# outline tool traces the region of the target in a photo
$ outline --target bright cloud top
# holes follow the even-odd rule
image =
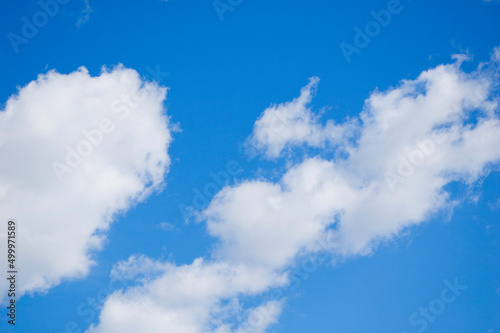
[[[472,73],[462,72],[459,62],[434,68],[424,72],[416,79],[403,81],[399,86],[384,92],[375,91],[368,99],[358,122],[349,121],[337,125],[330,121],[325,124],[308,107],[318,80],[314,77],[294,101],[269,107],[257,121],[249,141],[268,157],[278,157],[284,149],[304,145],[329,151],[342,150],[341,156],[330,160],[320,157],[309,157],[289,168],[278,182],[250,180],[222,189],[202,214],[206,220],[208,232],[219,239],[210,260],[198,259],[191,264],[179,266],[134,256],[116,266],[116,270],[127,276],[134,276],[133,271],[139,272],[142,285],[112,294],[105,303],[98,324],[87,332],[135,332],[139,329],[151,332],[229,332],[265,332],[268,326],[276,321],[284,300],[268,301],[253,309],[242,309],[238,300],[241,295],[253,296],[290,282],[286,270],[293,266],[299,256],[318,252],[318,242],[323,249],[339,257],[368,254],[382,241],[391,239],[410,226],[425,222],[432,213],[453,205],[444,189],[445,185],[455,181],[471,183],[487,174],[500,159],[500,123],[494,91],[498,83],[498,56],[493,56],[491,61]],[[259,323],[243,327],[254,313],[259,313]]]
[[[355,122],[347,122],[342,125],[337,125],[331,120],[327,121],[326,125],[323,126],[319,123],[320,119],[319,115],[314,114],[307,106],[311,101],[318,84],[320,78],[312,77],[308,85],[302,89],[299,97],[290,102],[272,106],[265,110],[259,119],[255,122],[253,134],[248,141],[257,149],[264,152],[267,157],[274,158],[279,156],[286,147],[297,145],[306,144],[311,147],[323,148],[327,144],[334,145],[342,143],[353,135],[352,131],[355,129]]]
[[[450,204],[443,186],[455,181],[473,182],[489,172],[491,164],[499,162],[500,123],[498,117],[498,102],[492,95],[498,84],[498,48],[492,57],[492,62],[471,73],[462,72],[459,62],[434,68],[424,72],[416,79],[402,81],[399,87],[383,92],[375,91],[366,101],[364,110],[360,115],[360,124],[354,127],[352,120],[334,127],[329,120],[323,126],[317,121],[303,121],[310,118],[318,119],[307,106],[317,79],[313,78],[297,100],[267,109],[256,123],[249,142],[272,156],[277,156],[282,147],[305,145],[317,147],[317,142],[326,142],[336,137],[335,130],[344,135],[354,133],[356,140],[343,140],[337,149],[347,153],[349,157],[326,160],[320,157],[311,157],[292,167],[284,174],[280,182],[250,181],[222,190],[206,211],[210,233],[225,240],[219,250],[221,257],[277,265],[286,265],[299,252],[310,246],[311,242],[327,238],[333,252],[342,255],[368,254],[381,241],[390,239],[406,227],[423,222],[434,212]],[[294,115],[289,122],[280,122],[284,114]],[[263,135],[264,129],[273,134]]]
[[[66,75],[51,71],[20,89],[18,93],[10,97],[0,115],[0,155],[6,163],[0,164],[0,212],[2,220],[14,217],[18,220],[19,259],[18,263],[23,269],[19,277],[20,294],[46,290],[65,279],[85,276],[92,264],[91,251],[101,248],[105,239],[104,233],[115,215],[126,210],[156,189],[161,189],[170,161],[167,151],[171,137],[163,105],[167,89],[142,80],[136,71],[120,66],[112,70],[104,69],[98,77],[91,77],[85,68]],[[6,284],[4,278],[0,284],[1,294],[6,295]]]
[[[87,333],[136,332],[140,331],[172,333],[177,332],[189,333],[202,332],[264,332],[267,326],[275,322],[281,311],[281,302],[271,301],[249,310],[242,309],[238,301],[237,295],[254,295],[264,292],[269,288],[284,285],[286,278],[270,271],[244,265],[235,265],[222,262],[205,262],[202,258],[197,259],[190,265],[176,266],[170,263],[160,263],[143,256],[132,256],[128,261],[117,264],[112,275],[133,279],[139,277],[144,283],[125,292],[120,291],[112,294],[106,301],[100,316],[100,324],[96,327],[92,326]],[[236,328],[227,321],[234,316],[245,318],[240,323],[236,323]]]

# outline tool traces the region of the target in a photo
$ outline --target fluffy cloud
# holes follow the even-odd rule
[[[18,289],[22,293],[42,292],[66,279],[81,277],[87,274],[92,262],[91,251],[100,249],[105,239],[105,232],[116,214],[123,212],[155,190],[162,188],[170,160],[166,151],[172,139],[163,106],[167,90],[154,83],[144,82],[135,70],[118,67],[113,70],[104,69],[98,77],[91,77],[85,68],[66,75],[51,71],[38,77],[9,98],[0,115],[0,205],[0,219],[5,223],[10,218],[16,219],[18,224],[17,247],[20,254],[17,260],[20,271]],[[5,296],[6,282],[3,278],[0,283],[0,293]]]
[[[282,300],[264,302],[254,308],[244,310],[239,302],[240,296],[256,296],[270,289],[289,283],[289,277],[285,272],[293,266],[299,256],[318,252],[318,243],[322,243],[322,250],[343,258],[371,253],[380,242],[395,237],[406,228],[424,222],[435,212],[454,205],[445,189],[446,185],[457,181],[471,184],[487,174],[500,160],[500,124],[497,101],[494,94],[498,84],[498,48],[490,63],[482,64],[475,72],[467,73],[460,69],[460,61],[425,71],[414,80],[402,81],[399,86],[384,92],[375,91],[367,100],[358,120],[337,124],[330,121],[324,122],[307,107],[318,80],[314,77],[295,100],[268,108],[257,121],[248,142],[269,157],[277,159],[285,148],[292,153],[297,146],[343,150],[344,154],[329,160],[316,156],[304,158],[301,162],[290,166],[278,182],[259,180],[247,180],[221,190],[201,215],[206,220],[208,233],[217,238],[218,242],[209,260],[198,259],[189,265],[178,266],[141,257],[134,257],[117,265],[114,273],[134,277],[141,282],[139,286],[115,293],[105,301],[98,325],[89,329],[88,333],[145,331],[152,332],[209,332],[222,333],[265,332],[268,326],[276,321],[282,307]]]
[[[334,171],[334,163],[317,159],[310,159],[290,169],[279,184],[262,181],[245,182],[233,188],[226,188],[218,194],[206,211],[208,231],[214,236],[219,237],[222,241],[216,252],[219,258],[233,262],[244,262],[254,265],[261,265],[278,269],[288,265],[301,249],[315,241],[334,220],[336,212],[343,207],[357,194],[341,176]]]
[[[308,85],[302,88],[300,96],[292,101],[287,103],[272,106],[265,110],[261,116],[255,123],[252,136],[249,138],[248,143],[254,146],[257,150],[264,151],[265,155],[271,158],[278,157],[287,146],[306,144],[309,146],[321,148],[328,144],[333,145],[337,145],[346,141],[352,136],[355,128],[355,122],[347,122],[342,125],[337,125],[331,120],[327,121],[325,126],[319,124],[320,117],[312,112],[308,106],[311,101],[318,84],[320,78],[312,77]]]
[[[311,249],[315,242],[327,239],[331,251],[335,254],[347,256],[370,253],[376,245],[395,236],[405,228],[425,221],[431,214],[455,203],[450,201],[444,186],[456,181],[471,183],[488,173],[492,165],[500,161],[500,150],[496,147],[500,139],[500,121],[497,114],[498,104],[492,93],[498,83],[498,48],[489,64],[483,64],[474,73],[466,73],[460,69],[460,62],[439,66],[424,72],[416,80],[405,80],[397,87],[384,92],[375,91],[367,100],[358,127],[347,131],[356,133],[356,140],[343,140],[336,148],[347,152],[349,156],[327,160],[317,157],[310,157],[291,167],[278,183],[263,181],[249,181],[221,190],[205,212],[209,232],[223,240],[217,251],[219,257],[237,262],[256,262],[277,267],[289,266],[297,254]],[[313,78],[297,100],[267,109],[256,123],[250,142],[270,156],[277,156],[284,146],[294,147],[305,144],[313,147],[336,136],[335,129],[345,136],[345,128],[354,126],[352,120],[333,127],[329,121],[322,126],[305,106],[310,101],[311,91],[317,81]],[[262,137],[262,130],[283,118],[287,119],[270,134]]]
[[[281,303],[274,301],[265,303],[244,313],[239,305],[236,297],[241,294],[250,295],[259,294],[271,287],[282,285],[286,282],[285,277],[263,269],[241,265],[235,265],[222,262],[206,262],[201,258],[196,260],[190,265],[176,266],[170,263],[160,263],[143,256],[133,256],[125,262],[117,264],[112,274],[132,279],[138,278],[143,281],[142,285],[130,289],[125,292],[116,292],[107,299],[100,316],[100,324],[89,328],[88,333],[137,332],[141,331],[173,333],[220,332],[234,332],[233,327],[239,326],[228,324],[229,316],[241,316],[246,318],[235,332],[263,332],[269,324],[274,323],[281,310]],[[222,299],[230,301],[223,304]],[[144,277],[145,271],[150,276]]]
[[[368,254],[382,241],[390,240],[407,227],[424,222],[435,212],[454,205],[444,187],[452,182],[471,183],[487,174],[500,159],[500,152],[496,147],[500,139],[500,122],[498,118],[498,106],[494,93],[498,83],[498,48],[490,64],[483,64],[473,73],[462,72],[459,63],[439,66],[424,72],[415,80],[402,81],[399,86],[384,92],[374,92],[367,100],[357,128],[352,128],[346,133],[355,133],[356,140],[337,141],[337,148],[347,152],[349,156],[326,160],[320,157],[310,157],[291,167],[277,183],[260,180],[247,181],[221,191],[204,212],[210,234],[222,240],[215,253],[219,259],[280,269],[293,265],[297,255],[317,251],[319,243],[334,255],[344,257]],[[325,142],[336,137],[329,122],[324,125],[305,106],[309,102],[311,87],[318,81],[314,79],[302,90],[299,99],[267,109],[256,123],[250,142],[269,156],[278,156],[283,147],[309,146],[318,147],[318,142]],[[352,120],[336,126],[339,132],[345,135],[345,128],[354,126]],[[279,132],[292,119],[285,133],[297,133],[297,128],[308,135],[290,135]],[[262,127],[275,132],[262,137]]]

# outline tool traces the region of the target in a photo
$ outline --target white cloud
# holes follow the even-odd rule
[[[343,143],[351,137],[355,128],[355,122],[347,122],[342,125],[337,125],[330,119],[324,126],[319,123],[320,119],[319,115],[314,115],[308,106],[315,92],[319,80],[316,76],[310,79],[309,84],[302,89],[299,97],[290,102],[277,105],[273,105],[264,111],[260,118],[255,122],[253,134],[248,140],[248,144],[252,145],[259,150],[263,150],[268,157],[278,157],[287,146],[306,144],[313,147],[323,147],[327,144],[336,145]]]
[[[282,302],[274,301],[269,301],[255,308],[253,308],[247,311],[247,318],[245,322],[236,330],[236,333],[246,333],[250,332],[257,333],[261,333],[266,332],[268,327],[273,324],[277,322],[278,317],[281,313],[283,304]]]
[[[391,239],[410,226],[424,222],[435,212],[454,205],[444,190],[445,185],[455,181],[472,183],[489,172],[491,165],[499,161],[500,123],[497,112],[499,107],[491,92],[499,82],[495,63],[490,63],[469,74],[462,71],[458,64],[442,65],[424,72],[416,79],[403,81],[398,87],[384,92],[375,92],[368,98],[358,123],[351,121],[338,125],[328,122],[323,126],[307,107],[318,80],[314,78],[302,90],[300,97],[290,102],[268,108],[257,121],[249,141],[269,157],[279,157],[285,146],[292,151],[297,146],[326,147],[328,143],[346,152],[348,156],[326,160],[320,157],[307,157],[301,162],[290,167],[278,182],[251,180],[223,188],[202,214],[207,223],[208,232],[219,240],[209,261],[198,259],[192,264],[181,266],[133,257],[127,262],[118,264],[116,270],[126,275],[132,272],[152,272],[145,277],[140,273],[140,286],[115,293],[105,301],[98,326],[90,328],[89,333],[112,332],[210,332],[219,333],[265,332],[270,324],[275,323],[282,307],[282,300],[265,302],[253,309],[243,309],[239,302],[239,296],[256,296],[272,288],[290,283],[285,271],[293,266],[299,256],[319,251],[317,242],[321,242],[324,250],[343,258],[370,253],[382,241]],[[395,177],[396,181],[387,182],[388,174]],[[262,325],[249,325],[254,322]]]
[[[21,293],[44,291],[66,279],[81,277],[87,274],[93,262],[91,252],[101,248],[105,240],[105,231],[117,214],[125,211],[153,191],[162,188],[170,161],[167,151],[171,138],[163,105],[167,90],[152,83],[145,83],[134,70],[119,67],[110,71],[105,69],[98,77],[91,77],[85,68],[66,75],[52,71],[38,77],[9,98],[0,116],[0,217],[4,223],[10,218],[17,218],[18,228],[17,248],[20,254],[17,260],[20,272],[18,288]],[[0,292],[5,296],[6,284],[3,278],[0,283]],[[103,120],[106,125],[101,132]]]
[[[498,76],[493,62],[469,74],[462,71],[458,64],[442,65],[424,72],[416,80],[405,80],[396,88],[383,92],[376,91],[366,100],[365,109],[360,115],[359,136],[355,145],[346,140],[339,148],[349,152],[349,156],[328,161],[317,157],[308,158],[289,169],[278,183],[263,181],[248,181],[222,190],[214,199],[206,212],[209,233],[224,240],[217,252],[220,257],[237,262],[255,262],[282,267],[291,263],[295,255],[321,239],[328,238],[332,252],[344,256],[370,253],[380,241],[390,239],[409,226],[423,222],[434,212],[453,205],[443,187],[453,181],[472,182],[488,173],[490,164],[499,162],[500,124],[497,101],[488,95],[497,83]],[[318,141],[298,140],[296,135],[282,135],[280,131],[288,133],[299,127],[306,127],[308,133],[320,132],[313,121],[304,126],[303,118],[285,117],[291,121],[264,140],[257,139],[256,145],[273,157],[286,145],[293,147],[305,143],[316,148]],[[259,138],[263,122],[267,122],[269,112],[296,115],[310,97],[310,90],[313,80],[295,101],[266,110],[256,124],[252,138]],[[472,111],[480,112],[476,120]]]
[[[282,268],[290,264],[299,251],[316,240],[323,233],[326,226],[332,223],[336,212],[350,202],[357,193],[335,170],[334,163],[313,158],[289,170],[279,184],[261,181],[245,182],[233,188],[226,188],[219,193],[205,212],[208,220],[208,231],[223,241],[215,254],[220,258],[234,262],[246,262],[253,265],[261,265],[277,269]]]
[[[202,259],[197,259],[190,265],[177,266],[173,264],[155,262],[148,258],[132,256],[128,261],[118,264],[112,275],[133,278],[138,274],[143,276],[144,272],[154,273],[154,276],[144,279],[142,285],[125,291],[116,292],[107,299],[100,315],[100,324],[89,328],[88,333],[139,332],[187,333],[196,332],[235,332],[228,320],[229,315],[239,315],[247,318],[241,327],[249,327],[253,329],[245,332],[263,332],[267,326],[275,322],[281,310],[280,302],[272,301],[244,314],[235,298],[240,294],[253,295],[261,293],[271,287],[285,284],[285,277],[259,268],[240,265],[232,265],[222,262],[206,262]],[[225,304],[221,300],[232,300]]]

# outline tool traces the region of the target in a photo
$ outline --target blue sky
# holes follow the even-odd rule
[[[72,0],[60,5],[32,37],[13,47],[8,34],[23,35],[24,16],[29,21],[44,8],[36,1],[2,4],[0,31],[0,129],[5,148],[1,149],[0,188],[2,220],[13,217],[19,221],[19,283],[24,295],[19,297],[15,329],[2,317],[1,332],[124,332],[118,324],[128,318],[147,332],[241,332],[253,309],[275,301],[271,323],[247,326],[247,332],[500,332],[500,254],[498,147],[498,71],[500,36],[500,1],[467,0],[463,2],[415,0],[387,1],[230,1],[189,3],[177,0],[113,1]],[[66,175],[61,186],[50,167],[53,156],[64,158],[66,146],[76,147],[81,138],[72,134],[98,127],[109,107],[129,87],[146,93],[145,102],[120,122],[76,169]],[[410,151],[412,143],[439,128],[450,129],[449,139],[396,190],[368,190],[384,184],[382,162]],[[370,38],[369,44],[346,59],[340,44],[355,45],[356,26],[364,31],[376,12],[396,7],[389,22]],[[196,272],[207,269],[207,280],[238,286],[206,297],[179,292],[187,280],[182,271],[195,276],[193,288],[205,282]],[[232,169],[226,190],[212,201],[220,186],[208,190],[207,201],[188,219],[185,210],[219,173]],[[284,131],[267,137],[262,134],[271,125],[265,115],[284,117]],[[449,283],[468,287],[457,292],[449,303],[440,300]],[[389,114],[402,119],[390,134],[380,134]],[[430,319],[414,314],[431,305],[446,306]],[[145,301],[154,299],[154,320],[138,310]],[[307,192],[294,176],[318,183],[319,192]],[[110,286],[112,271],[130,275],[125,285],[118,282]],[[332,241],[322,252],[309,249],[320,239]],[[405,94],[408,104],[395,102],[389,92]],[[305,273],[303,265],[309,259],[322,262]],[[259,209],[270,201],[282,203],[276,210]],[[186,299],[186,309],[170,301],[174,296]],[[373,115],[373,124],[359,117],[362,112]],[[448,101],[461,101],[458,120],[454,118],[456,104]],[[236,270],[234,280],[219,272],[223,272]],[[133,310],[120,312],[120,300]],[[451,124],[435,118],[437,114],[446,115]],[[46,78],[25,89],[40,74]],[[245,275],[259,283],[244,285]],[[88,304],[101,297],[94,312]],[[192,263],[202,256],[206,260],[198,267]],[[306,126],[309,134],[301,136],[299,126]],[[172,312],[183,320],[169,322]],[[452,59],[457,54],[466,55],[469,60]],[[373,207],[382,197],[387,206]],[[422,105],[416,95],[424,89]],[[492,128],[477,125],[490,120]],[[190,304],[203,304],[195,311]],[[82,65],[88,72],[76,72]],[[463,106],[473,97],[472,106]]]

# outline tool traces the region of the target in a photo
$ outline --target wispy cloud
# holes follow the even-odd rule
[[[171,231],[175,229],[175,225],[167,222],[160,222],[162,223],[158,224],[158,228],[159,228],[165,231]]]
[[[90,5],[89,0],[84,0],[85,8],[83,9],[81,17],[78,20],[76,24],[78,28],[79,28],[85,24],[89,19],[90,17],[90,15],[93,11],[92,7]]]

